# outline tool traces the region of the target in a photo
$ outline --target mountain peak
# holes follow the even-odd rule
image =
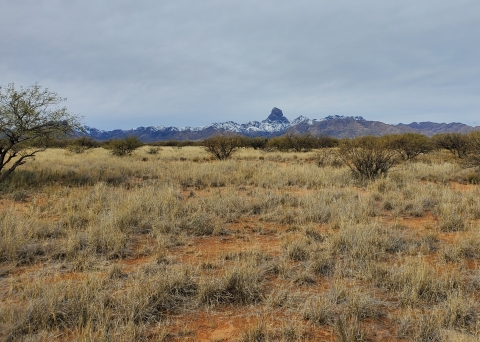
[[[274,107],[271,112],[271,113],[266,120],[263,121],[266,122],[270,122],[283,123],[287,124],[290,123],[288,119],[284,116],[282,110],[276,107]]]

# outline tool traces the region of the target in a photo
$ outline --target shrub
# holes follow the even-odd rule
[[[85,150],[98,147],[100,146],[99,142],[98,142],[91,138],[85,137],[81,137],[81,138],[70,140],[66,148],[70,152],[79,154],[84,152]]]
[[[312,247],[310,240],[303,238],[305,239],[297,240],[297,239],[290,241],[283,245],[284,255],[289,259],[293,261],[307,261],[310,257],[310,252]]]
[[[303,319],[308,320],[316,324],[323,325],[327,325],[333,323],[334,319],[338,314],[334,303],[331,302],[330,298],[323,297],[315,296],[306,302],[302,310]]]
[[[451,152],[454,156],[458,158],[462,158],[466,156],[469,149],[469,140],[467,135],[459,133],[447,133],[443,134],[434,135],[433,140],[437,147],[440,148],[446,149]]]
[[[135,323],[144,322],[158,322],[162,317],[168,313],[176,313],[181,312],[186,303],[197,295],[198,291],[198,285],[195,280],[191,271],[187,268],[179,268],[177,269],[170,269],[167,271],[160,271],[157,276],[143,277],[138,278],[131,281],[132,291],[119,298],[119,305],[127,315],[131,317]]]
[[[292,150],[296,152],[306,152],[318,146],[319,140],[315,137],[309,134],[288,134],[280,137],[273,138],[269,140],[267,145],[268,147],[277,149],[281,151],[287,151]]]
[[[93,276],[90,276],[78,283],[70,281],[59,284],[52,284],[42,287],[34,284],[30,290],[33,296],[30,300],[30,305],[28,309],[12,328],[10,333],[10,337],[12,341],[24,335],[31,333],[35,333],[42,330],[51,330],[61,328],[66,328],[83,327],[89,324],[95,325],[97,323],[101,322],[102,308],[107,302],[107,298],[102,290],[103,285],[101,280]]]
[[[426,154],[432,151],[435,147],[434,143],[426,136],[418,133],[404,133],[406,134],[392,135],[385,137],[388,139],[390,148],[396,150],[404,160],[410,160],[416,157],[421,154]]]
[[[468,137],[469,144],[468,145],[468,149],[466,154],[466,158],[463,160],[462,165],[467,168],[471,168],[480,169],[480,131],[476,131],[469,134]],[[478,171],[476,176],[474,179],[478,177]]]
[[[154,155],[158,154],[161,149],[160,147],[150,146],[147,151],[148,154]]]
[[[336,153],[331,149],[323,149],[315,154],[315,161],[318,166],[321,167],[329,166],[338,168],[343,166],[343,161],[339,158],[337,153]]]
[[[270,139],[267,144],[267,148],[271,150],[274,149],[276,149],[282,151],[288,151],[289,148],[287,144],[285,139],[282,137],[276,137],[271,139]]]
[[[235,268],[220,278],[216,277],[205,283],[200,287],[199,296],[201,301],[209,305],[228,303],[251,304],[261,301],[263,290],[261,289],[259,275],[256,267],[247,264],[238,268]]]
[[[338,155],[350,169],[355,177],[364,180],[372,180],[380,176],[386,175],[389,170],[398,162],[397,157],[397,152],[388,147],[388,143],[387,139],[368,136],[350,140],[344,141],[340,147]]]
[[[268,335],[266,327],[264,323],[260,321],[257,325],[250,329],[245,332],[240,340],[242,342],[259,342],[268,341]]]
[[[446,301],[442,304],[441,317],[442,325],[447,328],[452,328],[461,330],[474,331],[478,323],[479,319],[478,306],[473,298],[469,298],[457,292],[449,294],[449,295]]]
[[[205,146],[206,150],[219,160],[224,160],[229,158],[238,148],[242,146],[242,140],[239,136],[235,135],[217,135],[203,141],[203,145]]]
[[[398,334],[400,338],[407,338],[412,341],[419,342],[427,341],[430,342],[439,342],[445,340],[442,338],[441,327],[437,315],[433,314],[423,314],[416,317],[411,314],[406,314],[400,322],[400,326]]]
[[[339,144],[339,140],[335,138],[327,136],[320,136],[316,138],[316,148],[328,148],[337,147]]]
[[[367,341],[369,340],[367,332],[360,326],[357,317],[349,317],[341,316],[336,319],[335,324],[335,332],[337,337],[337,341],[342,342],[356,342]]]
[[[136,137],[128,137],[122,140],[118,139],[116,140],[112,140],[107,144],[106,148],[110,150],[113,155],[118,156],[125,156],[130,155],[138,148],[144,144]]]
[[[267,146],[268,142],[268,138],[256,137],[248,139],[247,137],[245,140],[245,146],[251,147],[255,149],[256,150],[261,149],[265,149]]]
[[[288,144],[289,148],[296,152],[307,152],[316,147],[317,143],[317,139],[313,136],[309,134],[302,134],[296,135],[290,134],[285,137],[287,141],[287,146]]]

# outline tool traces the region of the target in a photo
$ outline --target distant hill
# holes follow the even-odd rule
[[[480,130],[480,126],[473,127],[462,123],[440,123],[426,122],[392,125],[376,121],[369,121],[359,116],[352,117],[338,116],[328,116],[320,120],[308,118],[301,116],[292,121],[288,120],[280,109],[275,107],[264,121],[251,121],[244,124],[239,124],[232,121],[221,123],[214,123],[210,125],[201,127],[167,127],[161,126],[139,127],[134,129],[105,131],[86,126],[84,135],[100,141],[112,139],[120,139],[130,136],[135,136],[144,142],[171,140],[201,140],[220,133],[230,132],[250,137],[269,137],[280,136],[287,133],[300,134],[324,135],[339,138],[350,138],[368,135],[378,136],[399,133],[414,132],[430,136],[441,133],[448,133],[452,132],[467,133],[473,130]]]

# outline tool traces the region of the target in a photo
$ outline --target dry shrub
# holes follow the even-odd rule
[[[333,275],[335,271],[336,263],[335,259],[330,256],[327,252],[316,252],[311,255],[309,266],[310,270],[315,274],[327,277]]]
[[[225,276],[210,278],[200,284],[199,293],[200,301],[208,305],[213,305],[227,303],[252,304],[261,301],[263,294],[260,279],[257,268],[253,265],[246,264],[242,264],[226,272]]]
[[[310,257],[310,252],[312,247],[310,241],[305,239],[303,240],[294,240],[290,241],[283,246],[284,253],[290,260],[295,261],[307,261]]]
[[[241,342],[259,342],[270,341],[267,330],[266,324],[263,322],[259,322],[252,328],[243,333],[242,337],[240,339]]]
[[[398,152],[404,160],[412,160],[418,156],[422,154],[427,154],[435,149],[435,144],[426,136],[422,134],[416,133],[405,133],[403,134],[399,134],[391,135],[387,136],[388,141],[390,147]]]
[[[201,213],[199,214],[195,214],[191,216],[187,217],[178,224],[180,230],[192,235],[198,236],[202,236],[211,235],[215,232],[219,232],[219,228],[212,217],[207,214]]]
[[[441,223],[440,222],[440,227],[439,227],[442,232],[452,232],[463,231],[467,229],[467,225],[465,223],[465,219],[459,214],[455,212],[444,212]]]
[[[390,272],[383,285],[397,293],[400,303],[405,306],[416,307],[423,305],[432,305],[446,300],[450,292],[459,290],[462,280],[459,274],[452,273],[439,277],[431,266],[424,262],[412,261],[409,260],[398,268],[393,268]]]
[[[127,156],[131,155],[134,151],[144,144],[136,137],[132,136],[133,137],[128,137],[122,140],[120,139],[115,140],[111,140],[105,147],[115,156]]]
[[[136,323],[143,322],[157,322],[165,318],[167,314],[176,313],[180,313],[185,307],[194,305],[199,287],[195,279],[192,271],[188,268],[177,267],[158,271],[151,274],[147,273],[131,280],[127,284],[127,288],[131,289],[115,301],[116,308],[118,312],[125,316],[125,319]]]
[[[464,158],[468,153],[470,143],[468,135],[459,133],[445,133],[443,134],[439,134],[435,135],[432,139],[439,149],[440,148],[445,149],[451,152],[455,157],[460,158]]]
[[[323,149],[321,150],[315,154],[315,160],[316,164],[320,167],[324,167],[329,166],[335,168],[340,168],[344,165],[343,161],[339,158],[335,150],[331,149]]]
[[[385,258],[387,253],[396,253],[406,250],[407,243],[401,232],[395,229],[388,229],[375,224],[371,225],[348,224],[347,222],[331,240],[330,249],[331,254],[335,256],[343,256],[357,261],[372,260],[381,260]]]
[[[48,286],[34,285],[26,290],[25,296],[28,296],[30,302],[27,310],[23,312],[18,321],[14,322],[10,322],[10,338],[16,339],[24,335],[28,335],[36,333],[42,330],[70,329],[90,326],[94,329],[99,329],[107,324],[108,317],[105,317],[105,309],[108,305],[109,298],[102,289],[104,284],[100,279],[95,276],[89,276],[85,280],[77,281],[66,281]]]
[[[234,135],[218,135],[207,139],[202,142],[202,145],[205,146],[206,150],[219,160],[224,160],[229,158],[238,148],[242,146],[242,140],[240,136]]]
[[[326,298],[320,296],[316,296],[308,299],[302,310],[302,315],[304,319],[316,324],[323,325],[333,324],[332,323],[337,316],[337,312],[336,303],[334,303],[330,300]]]
[[[304,299],[301,293],[297,291],[297,288],[287,287],[282,285],[277,288],[274,288],[268,293],[264,296],[264,304],[272,308],[277,308],[281,307],[293,309],[304,303]]]
[[[415,342],[441,342],[443,339],[440,323],[435,313],[416,315],[410,312],[401,319],[398,333],[399,337],[408,339]]]
[[[382,303],[372,297],[367,293],[357,288],[353,288],[345,283],[341,282],[334,282],[328,292],[321,296],[311,297],[305,304],[302,309],[303,318],[317,324],[324,325],[336,325],[338,317],[349,317],[355,320],[359,320],[371,318],[376,319],[384,315],[380,308]]]
[[[396,150],[391,149],[388,145],[388,141],[382,138],[368,136],[348,141],[344,141],[340,148],[338,155],[349,168],[355,177],[362,180],[372,180],[381,176],[385,176],[392,167],[398,163]]]
[[[442,325],[446,328],[475,333],[479,322],[479,308],[478,304],[474,298],[463,295],[457,292],[454,292],[449,294],[445,302],[441,304],[440,309]]]
[[[358,318],[354,316],[352,317],[341,316],[336,319],[335,326],[336,341],[341,342],[356,342],[369,341],[368,333],[359,325]]]

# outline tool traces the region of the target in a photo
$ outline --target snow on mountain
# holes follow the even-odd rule
[[[322,121],[334,120],[338,120],[353,119],[357,121],[365,121],[365,119],[361,116],[352,116],[334,115],[330,115],[321,120]]]
[[[291,126],[293,126],[297,125],[301,123],[306,123],[310,125],[311,125],[318,120],[314,119],[312,120],[304,116],[299,116],[291,122]]]
[[[300,124],[310,126],[324,121],[342,119],[340,120],[352,119],[360,121],[365,119],[359,116],[353,117],[338,116],[340,115],[328,116],[322,120],[310,119],[304,116],[300,116],[290,122],[283,114],[281,109],[274,107],[268,117],[262,121],[252,121],[242,124],[230,121],[219,123],[215,123],[206,126],[194,127],[187,126],[183,127],[166,127],[162,125],[147,127],[138,127],[134,129],[126,130],[122,130],[118,129],[110,131],[100,130],[86,126],[84,134],[99,140],[117,139],[133,135],[139,137],[145,141],[152,141],[164,139],[203,139],[217,132],[226,131],[248,136],[270,136],[278,134],[282,134],[290,128]]]

